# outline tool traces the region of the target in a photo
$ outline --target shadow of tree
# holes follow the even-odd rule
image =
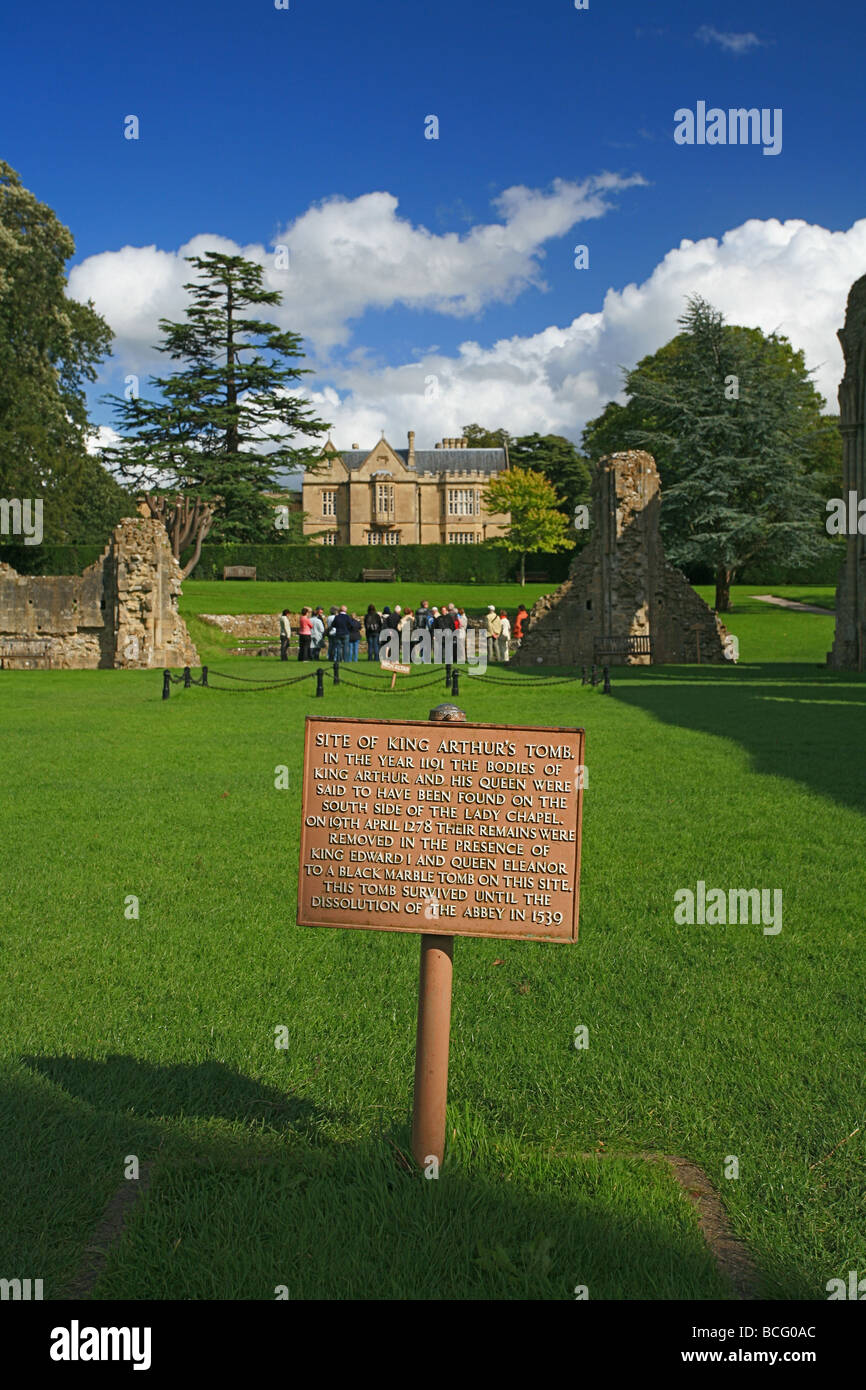
[[[618,1172],[585,1156],[553,1160],[563,1169],[550,1180],[533,1165],[524,1181],[511,1156],[482,1169],[455,1159],[437,1182],[427,1181],[398,1161],[399,1145],[381,1135],[356,1143],[333,1143],[323,1132],[331,1114],[301,1097],[287,1097],[218,1063],[155,1065],[125,1055],[94,1059],[37,1056],[10,1072],[0,1090],[0,1154],[5,1178],[0,1205],[3,1266],[9,1276],[44,1278],[46,1298],[62,1298],[80,1287],[80,1276],[113,1195],[125,1188],[124,1162],[131,1152],[152,1166],[150,1187],[130,1207],[98,1272],[92,1298],[273,1299],[282,1285],[292,1298],[567,1299],[583,1284],[594,1298],[731,1297],[671,1178],[635,1157]],[[231,1128],[207,1129],[215,1117]],[[623,1185],[628,1164],[637,1166]]]
[[[866,743],[862,737],[866,712],[866,680],[861,674],[768,663],[727,670],[666,667],[641,671],[623,667],[611,670],[615,699],[654,716],[662,722],[730,739],[747,749],[755,772],[797,780],[816,792],[861,812],[866,810]]]

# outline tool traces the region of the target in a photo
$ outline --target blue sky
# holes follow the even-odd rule
[[[77,243],[69,290],[93,299],[117,333],[115,353],[91,399],[95,421],[110,422],[101,394],[165,364],[150,352],[159,316],[182,316],[183,251],[233,243],[259,258],[284,296],[279,322],[303,334],[315,373],[306,384],[341,444],[374,442],[380,428],[399,446],[413,425],[425,447],[472,420],[521,432],[551,429],[574,436],[619,388],[619,369],[673,336],[686,293],[701,292],[735,321],[783,331],[804,351],[833,407],[842,361],[835,339],[850,282],[866,271],[864,184],[861,12],[849,4],[635,4],[595,0],[578,12],[572,0],[428,5],[291,0],[287,11],[266,0],[133,6],[48,3],[3,19],[2,155],[71,229]],[[719,106],[782,109],[782,152],[765,156],[759,146],[683,146],[673,143],[675,110]],[[276,243],[290,247],[289,272],[272,269]],[[124,117],[139,117],[140,139],[123,139]],[[589,246],[589,269],[574,269],[576,244]],[[438,116],[439,139],[424,139],[425,117]]]

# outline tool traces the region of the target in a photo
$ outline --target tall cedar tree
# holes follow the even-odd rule
[[[205,498],[216,503],[213,536],[223,541],[263,542],[280,539],[273,505],[263,494],[275,490],[277,470],[314,469],[320,451],[314,447],[294,447],[291,441],[299,433],[315,438],[329,429],[297,391],[297,382],[310,371],[292,364],[304,355],[301,336],[244,313],[251,306],[280,305],[282,293],[264,288],[262,267],[241,257],[209,252],[188,258],[200,277],[184,286],[192,297],[182,324],[160,319],[163,341],[157,349],[185,367],[170,376],[149,378],[162,400],[111,398],[124,441],[105,453],[119,475],[143,489]]]
[[[93,432],[86,413],[85,384],[96,379],[98,365],[110,349],[112,331],[91,305],[71,300],[66,293],[65,263],[75,252],[73,237],[48,206],[38,201],[8,164],[0,160],[0,497],[42,499],[44,541],[61,543],[103,539],[122,514],[129,514],[131,500],[87,452],[87,439]]]
[[[495,476],[484,490],[482,502],[487,514],[510,513],[510,523],[504,535],[493,538],[491,543],[520,554],[520,583],[525,585],[525,562],[527,554],[571,549],[575,546],[574,534],[560,508],[561,501],[554,487],[542,474],[529,470],[512,467]]]
[[[827,553],[823,499],[833,446],[827,442],[832,426],[820,413],[824,403],[812,383],[801,353],[794,351],[784,337],[724,324],[723,316],[699,296],[693,296],[679,322],[684,332],[625,375],[626,405],[611,403],[597,420],[589,422],[583,436],[584,449],[594,458],[628,448],[645,448],[655,457],[663,483],[662,530],[669,556],[675,563],[708,565],[715,575],[717,611],[730,612],[730,586],[738,572],[756,561],[805,566]]]

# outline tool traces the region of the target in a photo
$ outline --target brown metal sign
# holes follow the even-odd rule
[[[526,940],[573,941],[577,939],[582,798],[585,781],[585,737],[583,729],[310,717],[306,718],[298,908],[298,924]]]

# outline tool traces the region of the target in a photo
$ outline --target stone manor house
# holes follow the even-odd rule
[[[394,449],[383,436],[373,450],[363,450],[354,442],[350,450],[337,450],[330,440],[323,451],[321,469],[304,477],[302,496],[305,535],[318,535],[322,544],[393,546],[403,544],[473,544],[503,533],[511,520],[508,514],[488,514],[483,510],[482,497],[486,484],[509,465],[504,448],[467,448],[465,438],[445,438],[431,450],[415,450],[415,431],[409,431],[407,449]]]

